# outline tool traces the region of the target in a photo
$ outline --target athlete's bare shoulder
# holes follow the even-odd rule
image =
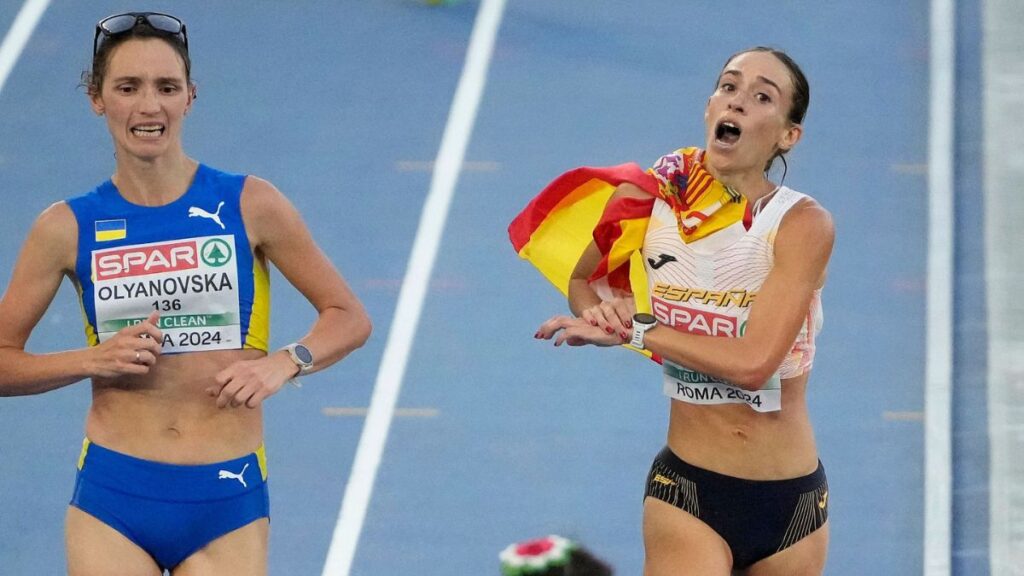
[[[805,196],[789,209],[784,216],[780,226],[780,235],[800,238],[811,241],[823,241],[831,245],[834,238],[834,224],[832,214],[813,198]]]
[[[60,263],[63,270],[68,271],[73,271],[75,265],[78,236],[78,223],[67,202],[59,201],[50,205],[38,216],[29,234],[25,247],[42,251]]]
[[[297,226],[303,226],[298,212],[285,195],[267,180],[251,175],[246,178],[241,197],[241,209],[250,238],[256,246],[261,246],[278,238],[283,234],[294,232]]]
[[[286,199],[279,189],[266,179],[250,175],[246,177],[242,192],[241,200],[243,212],[246,216],[260,217],[265,216],[273,216],[274,211],[280,209],[283,203],[287,203]]]
[[[775,259],[776,265],[788,270],[797,270],[796,275],[804,275],[817,289],[824,285],[827,266],[831,256],[835,239],[834,223],[831,214],[814,199],[807,197],[797,202],[784,216],[779,228],[775,243]]]

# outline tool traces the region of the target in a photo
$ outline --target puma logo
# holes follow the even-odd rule
[[[660,254],[657,262],[652,258],[648,258],[647,260],[650,265],[652,269],[658,269],[664,265],[670,262],[676,262],[677,260],[674,256],[667,254]]]
[[[211,213],[199,207],[193,206],[188,209],[188,217],[200,217],[210,219],[217,223],[224,230],[225,226],[219,217],[219,213],[225,201],[220,201],[215,212]]]
[[[820,509],[824,509],[826,507],[829,493],[826,491],[822,494],[821,498],[817,504],[819,508]]]
[[[247,484],[243,476],[249,464],[250,463],[246,463],[242,470],[236,474],[232,472],[225,470],[219,470],[218,477],[220,479],[234,479],[239,481],[243,486],[243,487],[247,488]]]

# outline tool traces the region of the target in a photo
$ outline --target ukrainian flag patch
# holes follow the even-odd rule
[[[117,240],[126,238],[126,219],[116,219],[114,220],[103,220],[95,221],[95,242],[101,242]]]

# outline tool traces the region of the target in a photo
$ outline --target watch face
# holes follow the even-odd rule
[[[303,345],[297,343],[293,349],[296,357],[304,364],[312,364],[313,358],[311,351]]]
[[[651,314],[645,313],[636,313],[634,316],[634,322],[639,324],[648,325],[652,325],[657,323],[656,317]]]

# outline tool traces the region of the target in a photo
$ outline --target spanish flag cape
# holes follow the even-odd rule
[[[748,230],[751,220],[749,206],[744,196],[727,188],[713,177],[701,164],[705,153],[696,147],[682,148],[662,157],[652,168],[645,170],[633,162],[610,167],[580,167],[562,174],[541,191],[509,225],[509,237],[517,253],[532,264],[566,296],[570,277],[584,250],[593,241],[603,257],[589,280],[603,298],[633,294],[638,311],[650,311],[647,277],[641,254],[644,239],[655,200],[660,198],[672,208],[682,240],[688,244],[741,221]],[[649,198],[620,197],[609,202],[616,187],[624,183],[633,184],[648,194]]]

